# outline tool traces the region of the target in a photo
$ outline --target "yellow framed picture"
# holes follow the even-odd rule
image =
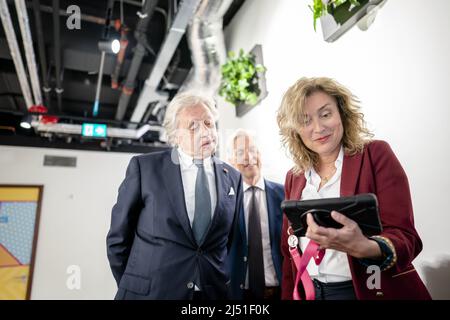
[[[30,299],[32,286],[33,273],[36,251],[43,186],[13,185],[0,185],[0,300],[21,300]]]

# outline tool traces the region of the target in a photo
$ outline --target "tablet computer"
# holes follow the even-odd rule
[[[341,228],[342,226],[331,217],[331,211],[337,211],[353,220],[358,224],[364,235],[368,236],[379,235],[382,231],[382,226],[380,220],[376,195],[369,193],[367,194],[361,194],[353,196],[336,198],[328,198],[309,200],[286,200],[282,202],[281,207],[289,220],[293,229],[295,235],[299,236],[304,236],[308,226],[306,220],[307,213],[311,213],[316,223],[321,226],[331,228]]]

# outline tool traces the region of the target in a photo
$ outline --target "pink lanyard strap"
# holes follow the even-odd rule
[[[312,280],[307,270],[307,267],[312,257],[317,265],[320,264],[325,254],[325,249],[319,249],[320,245],[311,240],[310,240],[302,256],[297,249],[297,246],[293,247],[289,247],[289,250],[297,270],[296,278],[294,287],[293,296],[293,300],[301,300],[301,297],[298,291],[298,285],[301,280],[304,289],[305,290],[306,300],[315,300],[315,292]]]

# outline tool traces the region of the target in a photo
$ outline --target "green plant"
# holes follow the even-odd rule
[[[313,14],[313,22],[315,32],[316,30],[316,23],[317,19],[318,19],[329,12],[331,8],[335,8],[347,2],[351,2],[349,3],[354,6],[358,6],[361,4],[356,0],[331,0],[327,2],[329,3],[324,4],[323,0],[313,0],[313,2],[312,6],[308,5],[311,10],[312,10]]]
[[[254,105],[258,102],[258,97],[260,93],[260,89],[258,83],[258,72],[263,72],[267,69],[263,65],[255,63],[255,58],[253,54],[247,53],[240,49],[238,57],[232,50],[228,54],[228,60],[221,68],[222,77],[219,89],[219,95],[225,98],[225,100],[236,106],[242,103],[246,103]]]

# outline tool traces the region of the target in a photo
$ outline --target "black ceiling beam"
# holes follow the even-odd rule
[[[147,42],[147,31],[149,23],[158,2],[157,0],[146,0],[139,20],[134,33],[137,42],[130,68],[129,68],[127,76],[123,86],[122,93],[119,99],[116,115],[116,120],[122,120],[127,110],[128,105],[135,86],[135,81],[140,69],[142,61],[146,53],[149,46]]]
[[[166,150],[170,147],[167,146],[146,144],[139,143],[125,144],[111,144],[108,149],[100,144],[106,140],[86,139],[69,143],[61,139],[55,138],[52,140],[38,136],[10,135],[4,136],[0,135],[0,145],[17,146],[21,146],[43,148],[69,149],[74,150],[96,151],[113,152],[140,153],[145,153],[156,152]],[[115,139],[112,141],[117,141],[121,139]]]
[[[51,108],[50,101],[50,89],[49,85],[47,69],[46,52],[45,47],[43,30],[42,23],[40,8],[39,9],[40,4],[40,0],[33,0],[33,7],[35,22],[35,29],[37,37],[38,50],[39,56],[41,75],[43,83],[44,101],[44,105],[49,109]]]
[[[55,90],[57,95],[58,107],[59,112],[63,111],[62,110],[62,93],[63,91],[61,77],[61,54],[60,31],[59,0],[53,0],[53,19],[54,41],[54,54],[55,70],[56,86]]]
[[[79,117],[71,115],[56,113],[47,113],[46,116],[53,116],[57,117],[61,119],[70,120],[81,122],[98,123],[102,123],[116,125],[120,126],[121,125],[138,125],[136,126],[148,124],[156,126],[161,125],[154,121],[149,121],[144,123],[140,122],[123,121],[107,119],[94,118],[84,117]],[[28,112],[28,113],[21,111],[14,111],[10,110],[0,109],[0,113],[11,114],[18,116],[23,116],[27,114],[36,115],[44,115],[40,113]]]

